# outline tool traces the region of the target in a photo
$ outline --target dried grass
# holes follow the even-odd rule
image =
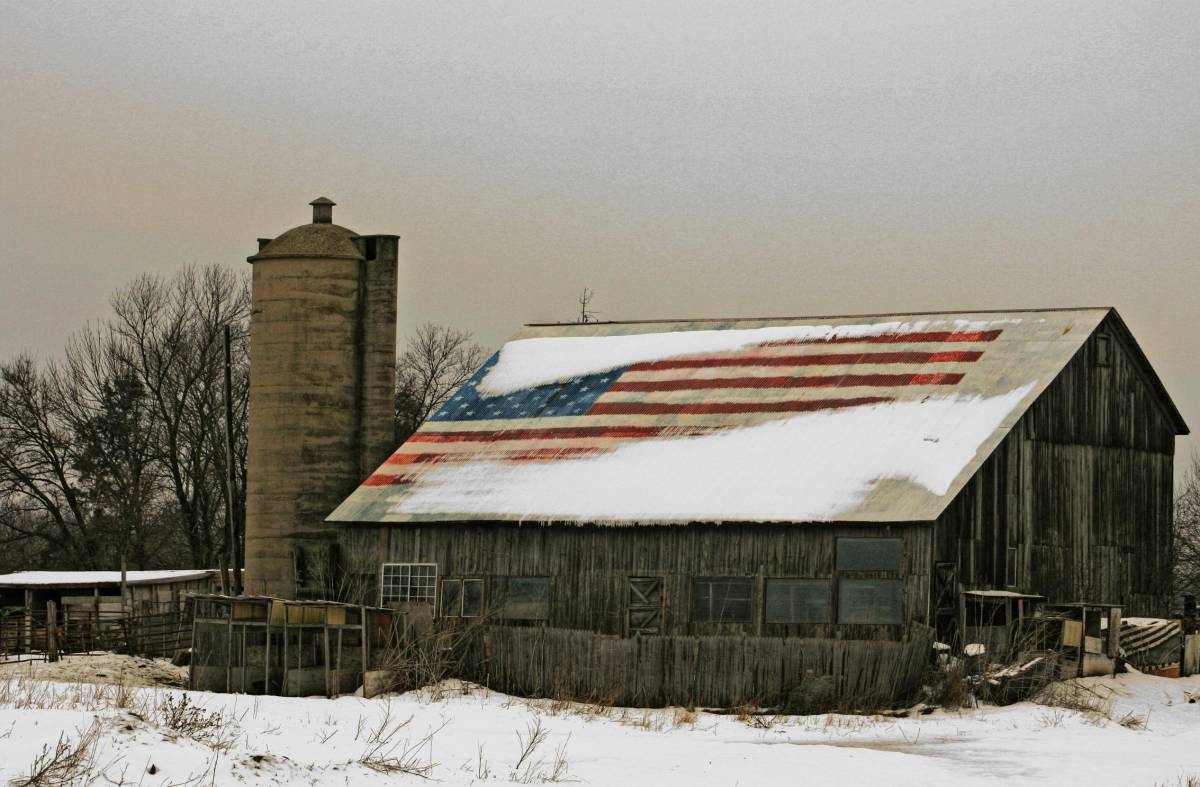
[[[27,776],[18,777],[8,783],[13,787],[70,787],[95,783],[95,756],[102,723],[97,719],[85,730],[79,733],[73,743],[63,733],[52,750],[47,744],[31,765]]]

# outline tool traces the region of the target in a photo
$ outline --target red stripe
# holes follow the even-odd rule
[[[730,414],[786,412],[805,412],[835,409],[895,401],[890,397],[858,397],[854,398],[795,401],[763,402],[707,402],[682,404],[634,402],[598,402],[590,409],[589,414],[598,415]]]
[[[990,342],[1001,336],[1002,330],[992,330],[967,332],[955,331],[897,333],[855,337],[851,336],[836,337],[825,339],[784,340],[764,343],[759,346],[779,346],[821,344],[870,343],[930,343],[953,342]]]
[[[630,426],[595,426],[590,427],[524,428],[483,431],[450,432],[446,431],[418,431],[409,438],[407,442],[432,443],[491,442],[513,440],[545,440],[587,438],[615,438],[622,439],[704,434],[722,427],[710,426],[689,427],[685,426],[648,426],[644,427]]]
[[[657,371],[662,370],[717,367],[794,366],[924,363],[961,362],[975,362],[983,355],[980,351],[911,352],[854,353],[832,354],[746,357],[688,358],[638,363],[628,367],[628,371]]]
[[[395,475],[381,474],[373,474],[363,482],[362,486],[382,486],[399,485],[407,483],[415,479],[414,474],[399,474]]]
[[[955,385],[962,379],[963,373],[920,373],[916,374],[897,374],[754,377],[682,379],[643,381],[617,381],[607,390],[614,392],[645,392],[716,389],[812,388],[817,387],[890,387],[912,385]],[[594,407],[590,412],[596,412]]]

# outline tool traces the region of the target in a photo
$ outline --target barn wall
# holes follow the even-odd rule
[[[1126,333],[1109,318],[1093,335],[940,517],[936,527],[935,561],[954,562],[959,583],[968,588],[1007,588],[1044,595],[1057,602],[1084,600],[1124,605],[1127,614],[1148,615],[1166,614],[1168,598],[1169,546],[1173,501],[1174,424],[1137,363]],[[1016,547],[1015,585],[1006,574],[1006,549]],[[1110,344],[1110,362],[1106,367],[1097,364],[1104,336]]]
[[[551,578],[550,616],[546,626],[624,635],[629,577],[664,576],[663,635],[749,635],[859,639],[900,639],[905,626],[816,624],[788,625],[763,623],[763,585],[766,578],[825,578],[833,580],[832,596],[836,607],[838,574],[833,563],[836,537],[890,536],[903,539],[902,572],[905,590],[904,621],[928,623],[930,528],[926,525],[712,525],[621,527],[500,523],[442,524],[429,525],[347,526],[341,528],[343,562],[367,582],[377,574],[381,562],[437,563],[439,577],[546,576]],[[747,624],[700,624],[689,620],[691,579],[709,576],[756,576],[754,622]]]

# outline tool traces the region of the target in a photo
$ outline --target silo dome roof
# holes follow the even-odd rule
[[[359,260],[364,258],[351,239],[358,237],[356,233],[344,227],[330,223],[311,223],[296,227],[281,234],[248,259],[251,262],[263,259],[284,258],[322,258]]]

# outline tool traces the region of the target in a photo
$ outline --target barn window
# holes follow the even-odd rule
[[[1107,367],[1111,366],[1112,360],[1112,354],[1111,337],[1105,334],[1097,334],[1096,339],[1095,366],[1099,367]]]
[[[500,618],[511,620],[546,620],[549,616],[550,581],[548,577],[515,577],[499,576],[492,579],[492,589]]]
[[[836,562],[838,571],[889,572],[896,572],[900,571],[901,553],[901,538],[838,538]]]
[[[767,579],[765,586],[765,622],[786,624],[809,623],[828,623],[830,618],[831,586],[830,580],[818,579]]]
[[[854,579],[844,578],[839,581],[838,622],[842,624],[871,624],[894,625],[903,624],[903,581],[898,579]]]
[[[392,602],[417,602],[434,603],[435,595],[437,569],[436,564],[404,563],[388,563],[382,565],[381,584],[381,601],[385,604]]]
[[[692,586],[691,609],[691,621],[699,623],[732,623],[751,622],[754,579],[750,577],[702,577],[693,579]]]
[[[441,585],[441,597],[440,616],[445,617],[460,617],[462,609],[462,579],[443,579]]]
[[[482,613],[482,579],[475,578],[457,579],[442,579],[441,604],[441,617],[479,617]]]
[[[1018,549],[1015,547],[1008,547],[1006,551],[1006,560],[1005,571],[1006,581],[1005,583],[1007,587],[1014,587],[1018,585]]]

